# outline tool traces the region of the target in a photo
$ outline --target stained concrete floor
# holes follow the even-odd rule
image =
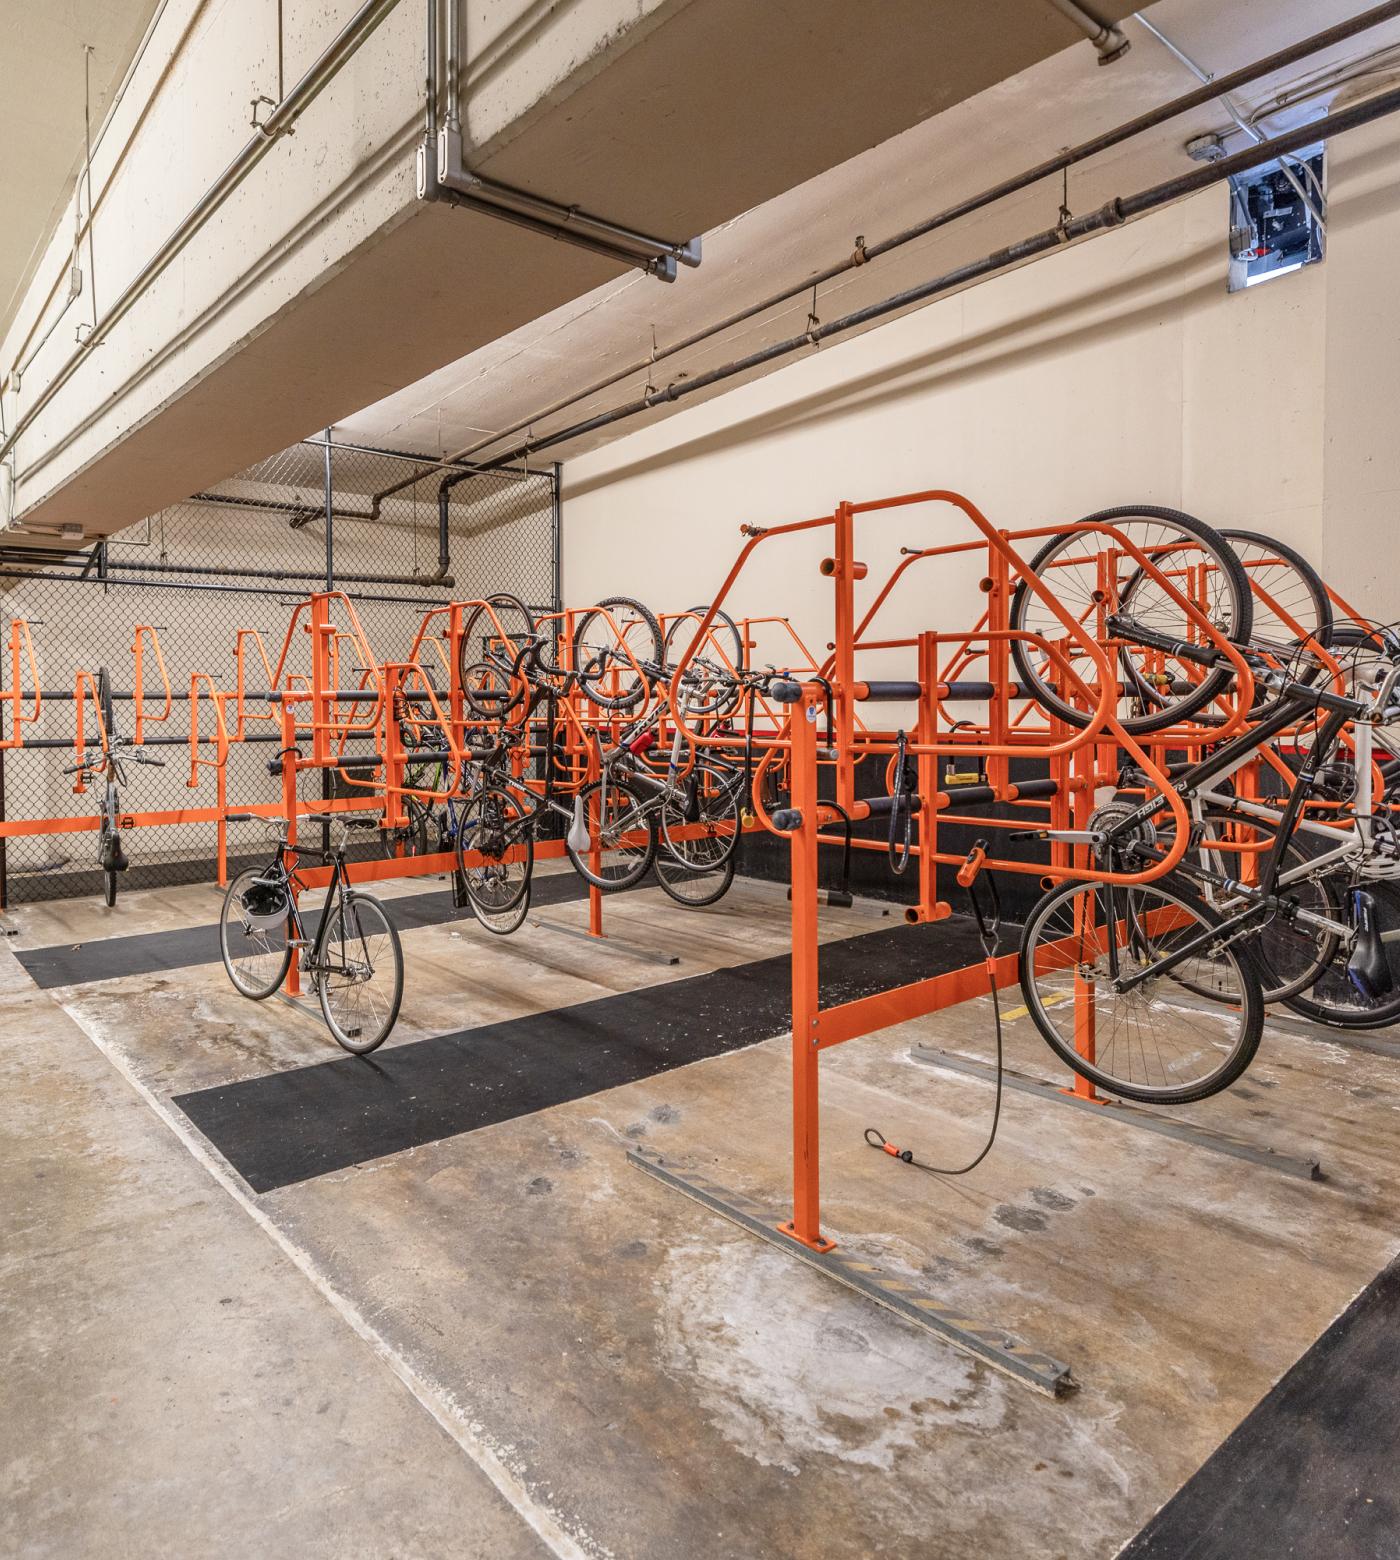
[[[1008,1094],[997,1148],[965,1182],[926,1177],[864,1146],[867,1125],[933,1159],[962,1160],[978,1147],[991,1113],[989,1084],[911,1061],[913,1043],[990,1056],[987,998],[850,1044],[823,1056],[825,1222],[841,1242],[1071,1363],[1082,1390],[1060,1403],[1032,1395],[629,1167],[624,1148],[645,1142],[739,1190],[779,1204],[788,1178],[788,1041],[780,1036],[652,1078],[256,1196],[171,1101],[188,1092],[338,1056],[320,1023],[286,1006],[238,999],[218,963],[38,992],[13,951],[212,921],[218,904],[209,887],[124,896],[113,913],[90,903],[20,909],[0,958],[0,1190],[7,1413],[0,1419],[0,1536],[6,1552],[27,1555],[825,1557],[1108,1556],[1134,1534],[1395,1251],[1400,1197],[1400,1057],[1350,1048],[1295,1023],[1273,1023],[1243,1084],[1181,1116],[1279,1150],[1319,1156],[1328,1179],[1318,1184],[1020,1093]],[[782,889],[744,881],[713,911],[685,912],[654,889],[608,902],[611,931],[682,959],[668,968],[533,925],[500,940],[464,920],[408,931],[405,1010],[390,1045],[736,965],[787,948]],[[1008,993],[1008,1062],[1053,1078],[1053,1061]],[[823,913],[824,936],[850,937],[891,924],[877,906]],[[544,911],[548,922],[582,926],[582,905]]]

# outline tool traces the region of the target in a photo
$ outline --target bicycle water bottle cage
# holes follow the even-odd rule
[[[1355,928],[1355,938],[1347,965],[1347,976],[1359,995],[1367,1002],[1375,1002],[1389,994],[1394,986],[1376,914],[1376,900],[1366,888],[1354,887],[1350,891],[1352,917]]]

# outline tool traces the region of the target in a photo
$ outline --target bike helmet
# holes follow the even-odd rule
[[[239,897],[243,919],[250,930],[277,930],[285,924],[290,913],[290,902],[285,883],[272,879],[255,879]]]

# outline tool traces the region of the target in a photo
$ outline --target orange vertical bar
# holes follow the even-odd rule
[[[823,705],[823,693],[815,684],[803,686],[801,702],[793,707],[791,716],[792,806],[801,816],[801,825],[791,832],[793,1122],[793,1219],[780,1228],[804,1244],[818,1250],[830,1250],[834,1244],[821,1235],[819,1193],[818,986],[818,802],[816,727]]]
[[[854,764],[854,718],[852,688],[855,677],[854,648],[855,622],[854,599],[854,523],[850,502],[841,502],[834,516],[834,562],[833,578],[835,593],[834,620],[834,694],[837,762],[836,773],[836,794],[838,803],[849,809],[855,800]]]
[[[927,922],[937,918],[937,864],[933,859],[937,846],[937,815],[934,799],[939,790],[936,755],[922,751],[917,758],[918,788],[922,806],[916,820],[919,846],[919,909],[921,918]],[[920,747],[931,747],[937,742],[937,692],[939,681],[936,634],[926,632],[919,635],[918,674],[921,689],[916,730],[916,741]]]
[[[312,642],[312,757],[321,763],[330,758],[331,693],[334,686],[331,675],[331,639],[335,631],[329,617],[329,597],[323,593],[315,593],[311,599],[310,630]]]

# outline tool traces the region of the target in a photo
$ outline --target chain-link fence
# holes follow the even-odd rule
[[[118,735],[134,735],[133,636],[137,623],[155,626],[174,698],[169,719],[159,723],[164,691],[148,646],[143,655],[144,752],[165,759],[164,769],[130,766],[122,810],[143,813],[214,806],[216,774],[206,766],[188,786],[191,674],[209,673],[222,691],[233,688],[237,631],[257,629],[275,665],[295,603],[330,583],[350,596],[374,658],[379,663],[406,659],[426,610],[504,589],[547,611],[558,605],[557,481],[553,472],[484,471],[393,453],[307,440],[77,555],[41,560],[35,552],[0,548],[0,584],[5,618],[28,620],[45,697],[39,721],[23,729],[24,747],[0,752],[0,816],[11,822],[98,813],[101,784],[73,793],[74,689],[77,670],[108,670]],[[95,832],[23,834],[0,841],[0,904],[90,894],[100,891]],[[131,863],[124,887],[153,887],[213,878],[214,824],[183,822],[125,830],[122,844]],[[280,784],[266,770],[277,749],[276,726],[265,721],[229,753],[226,786],[231,807],[278,800]],[[310,669],[304,636],[289,652],[287,671]],[[250,696],[263,685],[261,666],[252,652],[247,685]],[[201,735],[212,735],[214,718],[205,699],[199,712]],[[261,840],[238,841],[231,830],[230,852],[261,849]],[[303,775],[307,799],[320,794],[321,776]],[[345,663],[340,674],[348,686],[359,672]],[[97,730],[90,714],[84,726],[90,744]]]

